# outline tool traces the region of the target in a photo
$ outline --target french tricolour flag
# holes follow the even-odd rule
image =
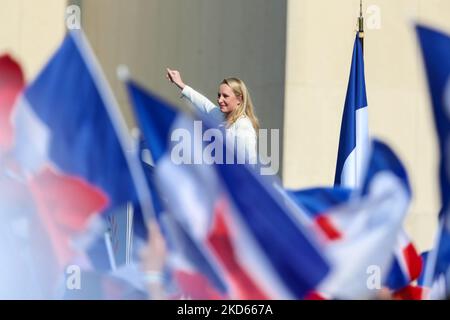
[[[304,208],[311,219],[313,228],[322,235],[325,244],[344,239],[346,236],[346,230],[353,222],[351,218],[344,221],[342,215],[345,215],[345,211],[337,210],[338,214],[333,214],[338,207],[348,205],[350,201],[354,202],[358,200],[350,189],[340,188],[317,188],[305,190],[291,191],[290,194],[295,203]],[[410,295],[418,289],[410,285],[420,276],[423,269],[423,263],[421,258],[406,232],[402,229],[398,234],[397,239],[393,248],[393,259],[390,269],[383,286],[395,292],[396,296],[403,299],[415,297],[418,295]],[[355,214],[354,220],[359,219]]]
[[[352,62],[348,87],[341,127],[340,138],[335,178],[335,186],[339,186],[351,188],[357,188],[361,187],[364,168],[367,162],[369,144],[368,121],[368,106],[366,94],[365,80],[364,61],[361,41],[357,35],[355,41],[353,52]]]
[[[332,213],[340,206],[345,206],[351,201],[357,200],[354,194],[352,195],[352,190],[343,188],[317,188],[305,190],[291,191],[290,194],[294,201],[305,210],[312,220],[314,228],[324,236],[326,243],[345,238],[346,225],[353,223],[351,218],[346,223],[338,222],[341,218],[339,217],[345,213],[340,210],[338,215]],[[407,233],[403,229],[399,231],[393,250],[393,254],[394,258],[385,282],[383,285],[393,291],[397,291],[402,290],[410,286],[414,281],[418,279],[423,269],[423,261]],[[337,227],[342,224],[345,227]],[[354,216],[355,220],[359,217]]]
[[[314,229],[323,235],[326,244],[330,244],[334,241],[341,241],[348,237],[347,232],[355,222],[359,220],[361,214],[359,210],[354,210],[358,207],[353,204],[353,211],[348,204],[364,200],[367,195],[360,195],[353,193],[351,189],[341,188],[317,188],[305,190],[291,191],[290,194],[294,201],[300,206],[304,208],[312,220]],[[414,245],[405,231],[402,228],[398,233],[392,252],[394,258],[383,285],[393,291],[397,291],[403,294],[415,280],[417,280],[422,271],[423,262]],[[392,160],[386,159],[384,170],[389,170],[390,166],[396,163]],[[368,171],[370,173],[375,173],[380,170],[369,166]],[[340,210],[338,208],[347,206],[350,211],[350,215],[347,210]],[[373,180],[376,175],[370,174],[368,180]],[[377,157],[382,159],[384,155],[377,155]],[[404,184],[408,185],[406,179]],[[379,154],[379,150],[374,151]],[[389,154],[385,152],[385,157]],[[372,214],[376,215],[375,210]]]
[[[289,194],[295,203],[302,208],[304,208],[306,213],[311,220],[312,227],[324,237],[327,241],[331,241],[339,239],[343,236],[342,231],[338,228],[336,223],[330,214],[335,208],[343,205],[350,201],[352,193],[351,189],[335,187],[337,188],[318,188],[294,191],[290,191]]]
[[[166,200],[167,209],[180,223],[203,250],[209,261],[225,280],[225,294],[234,299],[283,299],[302,298],[313,289],[328,272],[328,267],[312,237],[292,214],[279,194],[274,188],[273,181],[264,180],[244,165],[175,164],[171,158],[171,154],[175,149],[173,140],[187,139],[193,149],[202,148],[202,141],[194,138],[194,119],[176,111],[165,103],[151,94],[146,92],[133,82],[129,82],[128,87],[138,121],[156,164],[155,173],[158,189]],[[223,148],[223,140],[215,134],[218,149]],[[208,128],[207,121],[203,121],[204,130]],[[212,284],[215,279],[209,279]]]
[[[322,244],[332,266],[330,274],[319,286],[316,291],[323,297],[331,297],[343,299],[357,299],[372,298],[376,291],[367,284],[370,276],[369,272],[377,272],[376,277],[379,287],[384,285],[392,265],[397,263],[409,273],[403,278],[403,273],[399,275],[406,286],[409,279],[418,274],[416,267],[420,269],[421,265],[414,264],[416,260],[408,240],[402,232],[402,223],[407,212],[411,197],[411,192],[406,172],[402,164],[393,151],[386,145],[378,141],[374,141],[368,166],[361,189],[354,193],[350,190],[341,188],[327,189],[316,189],[300,191],[291,194],[295,202],[307,211],[313,222],[312,226],[321,236]]]
[[[139,199],[146,198],[145,180],[140,172],[141,168],[137,158],[131,153],[123,150],[131,150],[131,142],[113,96],[104,78],[89,46],[81,30],[68,33],[60,47],[37,77],[24,91],[15,108],[13,117],[15,129],[14,146],[15,154],[29,182],[42,219],[46,221],[61,265],[68,263],[73,254],[68,237],[84,229],[90,217],[107,209],[123,206],[128,202],[135,202]],[[136,188],[135,183],[140,181],[143,188]]]
[[[394,254],[395,258],[392,264],[390,272],[385,283],[386,287],[394,291],[397,291],[405,288],[412,284],[414,281],[418,279],[423,269],[423,263],[422,259],[411,240],[404,230],[399,233],[394,250]]]

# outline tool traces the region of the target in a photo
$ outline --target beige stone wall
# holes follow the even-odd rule
[[[36,75],[60,43],[65,33],[65,26],[64,22],[65,16],[66,0],[0,0],[0,54],[8,52],[21,62],[27,79],[30,80]]]
[[[371,134],[384,140],[392,146],[407,166],[414,193],[414,200],[405,227],[413,237],[420,249],[426,249],[432,245],[439,203],[437,172],[437,147],[431,115],[431,111],[421,59],[412,24],[415,19],[441,27],[450,32],[450,1],[440,0],[372,0],[364,2],[366,7],[377,5],[381,11],[381,28],[371,30],[366,27],[365,52],[366,82],[369,106],[369,121]],[[285,125],[284,183],[288,187],[309,187],[315,185],[329,185],[333,183],[340,126],[350,67],[351,57],[359,5],[359,0],[332,1],[290,0],[288,6]],[[370,12],[366,17],[366,22],[374,16]]]

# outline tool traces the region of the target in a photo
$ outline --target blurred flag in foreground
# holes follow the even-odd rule
[[[398,291],[408,287],[416,280],[418,279],[423,269],[423,261],[421,256],[420,256],[410,238],[404,230],[400,230],[394,249],[394,260],[387,278],[385,284],[386,287],[393,291]]]
[[[403,166],[391,149],[381,142],[374,141],[368,168],[360,194],[339,206],[331,209],[327,215],[328,229],[333,230],[333,237],[329,237],[330,231],[324,232],[326,241],[325,246],[327,255],[331,261],[332,270],[329,276],[318,288],[318,292],[333,297],[341,299],[362,299],[373,298],[384,283],[391,268],[396,245],[409,204],[411,196],[411,192],[406,172]]]
[[[312,225],[315,230],[323,235],[325,239],[325,244],[335,241],[345,239],[345,232],[354,222],[360,219],[358,211],[354,211],[356,216],[351,216],[344,210],[339,210],[338,207],[343,207],[348,206],[350,202],[354,203],[363,195],[357,193],[353,193],[351,189],[337,187],[335,188],[318,188],[305,190],[291,191],[289,193],[296,204],[304,208],[307,213],[312,220]],[[418,278],[422,270],[422,259],[405,231],[402,228],[398,233],[397,239],[392,250],[392,254],[394,258],[391,264],[390,270],[383,285],[393,292],[405,289]],[[389,165],[385,168],[388,169]]]
[[[226,295],[234,299],[297,299],[302,298],[313,289],[328,272],[328,266],[312,239],[287,206],[273,185],[274,181],[262,178],[245,165],[174,164],[172,155],[178,151],[176,142],[186,141],[190,143],[186,151],[193,151],[192,163],[200,163],[196,156],[203,157],[209,163],[212,152],[226,152],[223,148],[223,134],[220,130],[211,128],[205,120],[199,122],[173,109],[162,101],[130,81],[128,87],[138,121],[143,132],[156,164],[155,173],[159,189],[167,200],[169,210],[204,251],[210,262],[226,281]],[[207,130],[214,135],[214,149],[210,146],[203,149],[202,136]]]
[[[104,210],[126,205],[127,201],[136,202],[138,198],[133,178],[138,179],[137,171],[141,168],[134,156],[124,151],[128,149],[131,142],[110,90],[81,31],[73,31],[68,33],[60,47],[34,81],[25,90],[14,111],[15,136],[14,147],[15,154],[28,180],[42,219],[47,227],[61,267],[68,263],[74,252],[70,240],[75,235],[85,229],[90,218]]]
[[[450,36],[441,32],[420,25],[416,28],[423,55],[426,71],[433,107],[433,111],[436,129],[438,135],[440,154],[440,180],[442,207],[440,214],[439,221],[440,226],[436,244],[432,251],[428,254],[424,284],[427,287],[432,287],[433,283],[442,282],[446,283],[446,289],[441,291],[440,295],[433,298],[444,298],[450,295],[450,284],[448,280],[450,276],[450,180],[449,172],[450,164],[449,136],[450,138]]]

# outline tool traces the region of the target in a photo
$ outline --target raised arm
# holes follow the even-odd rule
[[[187,85],[183,81],[180,74],[177,70],[172,70],[168,68],[166,77],[182,91],[182,95],[186,98],[200,111],[209,114],[213,117],[218,120],[223,121],[224,117],[220,110],[217,106],[204,96]]]
[[[167,69],[166,68],[167,72],[166,78],[168,79],[174,84],[181,90],[183,90],[185,87],[186,86],[182,80],[181,75],[178,70],[172,70],[168,68]]]

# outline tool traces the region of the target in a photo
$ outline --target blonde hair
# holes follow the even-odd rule
[[[249,118],[256,132],[260,128],[258,120],[254,112],[254,107],[249,93],[247,88],[245,84],[242,80],[235,78],[229,78],[222,81],[221,85],[224,84],[229,86],[237,97],[241,97],[242,101],[238,108],[231,112],[227,116],[227,122],[229,127],[236,122],[240,118],[245,115]]]

